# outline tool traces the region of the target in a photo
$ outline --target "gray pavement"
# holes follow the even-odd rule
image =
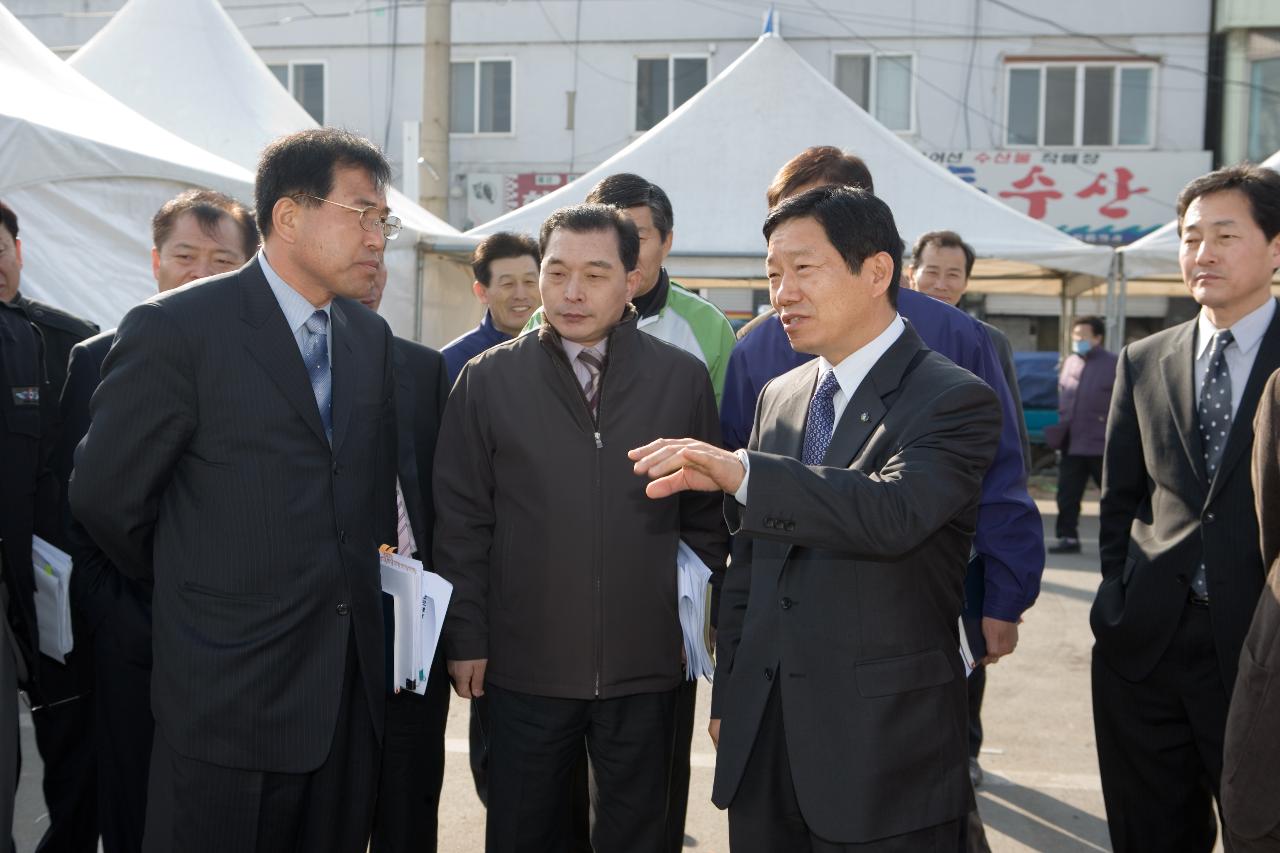
[[[1050,556],[1037,605],[1026,614],[1017,652],[990,669],[983,717],[986,735],[981,762],[987,777],[977,797],[993,852],[1020,851],[1110,851],[1095,754],[1089,686],[1090,633],[1087,614],[1097,583],[1097,503],[1086,502],[1081,523],[1082,555]],[[467,705],[455,696],[448,721],[446,777],[441,807],[440,853],[472,853],[483,849],[484,811],[475,794],[467,761]],[[688,849],[702,853],[728,853],[726,816],[709,803],[715,754],[705,733],[710,691],[707,684],[700,684],[687,832],[697,843]],[[33,850],[48,820],[39,788],[40,771],[29,716],[23,715],[24,764],[18,799],[15,835],[20,853]],[[1050,541],[1055,509],[1051,502],[1040,503]]]

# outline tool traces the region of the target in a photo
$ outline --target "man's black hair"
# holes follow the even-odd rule
[[[258,225],[264,239],[271,234],[273,209],[278,199],[292,197],[305,206],[314,206],[322,203],[306,196],[325,199],[333,189],[335,166],[364,169],[379,190],[385,189],[391,178],[390,166],[380,150],[369,140],[344,130],[333,128],[318,128],[297,132],[277,139],[267,145],[260,158],[255,183],[255,202]]]
[[[607,177],[598,182],[585,199],[588,203],[600,203],[623,209],[640,206],[647,206],[651,213],[654,228],[658,231],[661,240],[665,240],[673,227],[673,209],[667,194],[658,186],[638,175],[630,173],[618,173]]]
[[[608,205],[595,203],[585,203],[556,210],[543,222],[540,233],[539,251],[544,257],[552,234],[557,230],[564,230],[576,233],[587,233],[601,231],[613,231],[617,238],[620,258],[624,269],[628,272],[635,270],[638,262],[639,238],[636,226],[616,208]]]
[[[892,213],[887,204],[866,190],[845,186],[827,185],[785,199],[768,214],[763,229],[766,242],[779,226],[788,220],[811,217],[821,224],[829,241],[842,257],[852,274],[859,274],[866,259],[881,252],[887,253],[893,261],[892,279],[888,291],[890,303],[896,307],[902,267],[903,247]]]

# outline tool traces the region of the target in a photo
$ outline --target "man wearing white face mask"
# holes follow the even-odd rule
[[[1117,366],[1117,355],[1103,348],[1104,322],[1098,317],[1077,318],[1072,329],[1072,353],[1064,360],[1059,377],[1059,423],[1045,430],[1046,442],[1060,453],[1059,476],[1057,494],[1058,514],[1056,526],[1057,543],[1047,548],[1050,553],[1078,553],[1081,549],[1077,531],[1081,500],[1089,479],[1101,486],[1102,460],[1107,418]]]

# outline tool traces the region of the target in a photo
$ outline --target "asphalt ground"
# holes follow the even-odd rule
[[[990,668],[984,710],[985,740],[980,761],[986,775],[977,797],[991,849],[997,853],[1020,851],[1110,851],[1095,751],[1089,681],[1091,638],[1087,615],[1098,581],[1096,492],[1086,496],[1081,522],[1082,554],[1049,556],[1038,602],[1025,616],[1016,653]],[[483,850],[484,810],[473,789],[467,755],[468,702],[453,697],[446,734],[446,774],[440,810],[440,853],[471,853]],[[700,683],[693,751],[686,849],[700,853],[728,853],[726,817],[709,802],[715,755],[705,731],[709,715],[710,688]],[[15,839],[20,853],[34,850],[48,820],[39,786],[41,769],[28,714],[20,718],[24,758],[15,819]],[[1048,542],[1052,541],[1055,508],[1052,501],[1040,501]]]

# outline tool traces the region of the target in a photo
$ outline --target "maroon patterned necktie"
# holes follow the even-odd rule
[[[589,376],[589,380],[583,384],[583,389],[592,417],[596,416],[598,407],[600,391],[600,377],[603,365],[603,361],[600,354],[594,347],[584,349],[578,353],[577,358],[587,369]]]

